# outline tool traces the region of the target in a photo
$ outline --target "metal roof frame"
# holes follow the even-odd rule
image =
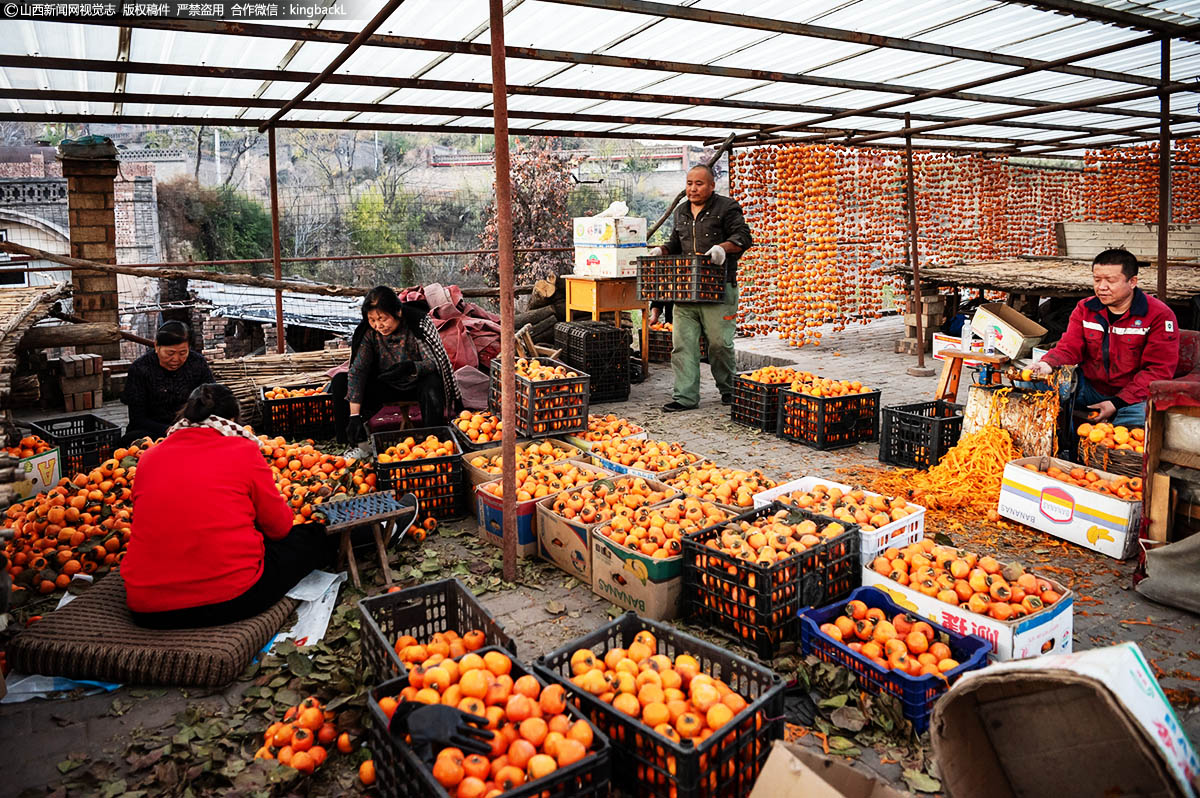
[[[573,110],[510,110],[508,116],[528,123],[513,134],[719,142],[718,134],[735,133],[735,143],[814,141],[899,146],[909,131],[920,148],[973,150],[995,154],[1078,155],[1086,147],[1149,141],[1158,138],[1162,112],[1144,101],[1193,91],[1200,73],[1193,64],[1173,82],[1148,73],[1151,64],[1141,49],[1166,36],[1187,43],[1180,59],[1200,56],[1200,23],[1179,23],[1200,17],[1200,0],[1171,0],[1143,13],[1112,7],[1112,0],[1036,2],[964,0],[921,7],[931,18],[921,36],[884,35],[866,30],[884,0],[859,0],[829,5],[812,20],[793,19],[806,12],[772,0],[736,3],[732,0],[509,0],[504,17],[521,7],[525,18],[551,12],[602,20],[604,45],[588,51],[507,44],[503,52],[513,67],[525,62],[562,65],[524,84],[506,86],[509,96],[558,97],[594,101]],[[0,51],[0,120],[55,120],[194,125],[478,133],[492,104],[437,103],[439,92],[491,93],[491,83],[485,80],[444,80],[434,75],[460,73],[486,79],[483,60],[491,56],[486,20],[470,27],[479,0],[456,0],[464,12],[462,40],[384,32],[405,0],[387,0],[362,28],[272,24],[210,19],[96,18],[49,24],[93,32],[118,27],[115,60]],[[1000,39],[991,46],[937,42],[939,30],[950,37],[965,18],[985,28],[990,13],[1017,8],[1032,22],[1061,17],[1067,27],[1033,37],[1040,42],[1094,35],[1100,45],[1048,59],[1014,53],[1024,40]],[[226,36],[291,42],[285,57],[271,65],[224,66],[173,58],[168,45],[159,60],[132,60],[132,43],[141,31],[200,37],[227,53]],[[700,62],[645,53],[643,41],[658,28],[667,39],[682,29],[744,32],[730,52],[708,52]],[[229,94],[128,91],[131,74],[189,78],[218,77],[260,81],[256,90]],[[739,65],[755,52],[823,42],[853,45],[831,62],[797,71]],[[427,52],[431,58],[402,78],[355,66],[397,50]],[[920,85],[920,73],[968,65],[1015,67],[950,85]],[[735,90],[692,97],[644,90],[690,74]],[[896,74],[886,80],[858,80],[854,63],[877,51],[897,58]],[[769,85],[804,87],[818,102],[761,101],[744,97]],[[337,47],[332,60],[315,51],[325,68],[318,72],[290,68],[297,55],[310,45]],[[599,68],[637,80],[619,90],[596,88],[586,79]],[[63,89],[63,71],[95,77],[96,84],[111,80],[109,91]],[[1177,133],[1200,132],[1200,115],[1176,106],[1168,118]],[[379,88],[369,101],[330,99],[328,86]],[[1138,53],[1137,69],[1105,69],[1101,59],[1126,51]],[[388,101],[403,88],[417,90],[428,104]],[[167,113],[127,113],[130,105],[162,106]],[[972,89],[1002,83],[1016,90],[983,94]],[[822,25],[819,17],[853,18],[854,25]],[[838,103],[838,97],[852,93],[873,101]],[[704,108],[737,110],[738,114],[696,114]],[[902,120],[906,110],[919,125],[886,125]],[[21,70],[38,70],[37,89]],[[666,106],[637,114],[651,102]],[[299,82],[299,90],[277,88]],[[1020,81],[1035,74],[1041,82]]]

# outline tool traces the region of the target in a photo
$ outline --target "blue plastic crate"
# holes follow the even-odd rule
[[[904,716],[910,720],[918,734],[927,730],[934,703],[949,687],[947,682],[934,675],[915,677],[880,667],[867,658],[821,632],[818,627],[834,620],[851,600],[862,600],[868,607],[883,609],[889,620],[896,614],[907,611],[889,599],[885,593],[873,587],[860,587],[844,599],[826,607],[803,609],[799,612],[802,654],[814,654],[821,660],[848,668],[856,675],[863,690],[873,694],[886,693],[896,696],[902,703]],[[928,622],[938,634],[947,636],[952,655],[961,665],[944,674],[950,684],[963,674],[987,666],[991,643],[975,635],[961,635],[920,616],[917,620]]]

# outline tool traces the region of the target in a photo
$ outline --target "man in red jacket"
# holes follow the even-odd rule
[[[1040,375],[1047,375],[1056,367],[1079,364],[1081,373],[1074,401],[1074,407],[1086,406],[1095,412],[1094,420],[1130,427],[1144,426],[1149,383],[1174,378],[1179,358],[1179,337],[1176,317],[1166,304],[1137,288],[1138,262],[1132,254],[1122,249],[1108,249],[1093,260],[1094,297],[1080,301],[1072,313],[1067,330],[1056,346],[1034,365],[1033,370]]]

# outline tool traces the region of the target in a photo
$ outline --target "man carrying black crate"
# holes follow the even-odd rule
[[[674,385],[672,401],[662,407],[669,412],[694,409],[699,405],[700,359],[700,339],[702,331],[708,342],[708,355],[713,377],[725,405],[731,404],[736,367],[733,342],[738,301],[736,280],[738,256],[752,246],[751,233],[739,204],[731,198],[715,194],[715,176],[708,166],[698,165],[688,170],[685,191],[688,202],[679,206],[673,214],[673,231],[666,245],[651,251],[652,255],[691,253],[709,256],[715,265],[724,265],[726,273],[724,299],[721,303],[675,303],[673,311],[672,360]]]

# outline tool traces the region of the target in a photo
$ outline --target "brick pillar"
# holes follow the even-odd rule
[[[116,261],[116,241],[114,180],[118,172],[117,159],[80,159],[62,158],[63,176],[67,179],[70,234],[70,256],[115,265]],[[73,305],[75,315],[89,321],[118,323],[118,296],[116,275],[102,272],[77,270],[72,273]],[[99,353],[106,361],[121,359],[119,343],[76,348],[78,352]]]

